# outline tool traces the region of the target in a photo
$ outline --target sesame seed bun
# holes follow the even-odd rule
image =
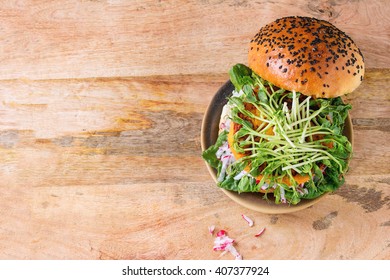
[[[248,57],[249,67],[264,79],[279,87],[287,90],[300,92],[305,95],[320,98],[332,98],[350,93],[358,87],[363,79],[364,73],[364,59],[362,54],[351,38],[327,21],[306,17],[283,17],[261,28],[251,41]]]

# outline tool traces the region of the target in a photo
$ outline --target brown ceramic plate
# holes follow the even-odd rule
[[[279,204],[275,204],[271,199],[268,201],[263,198],[263,194],[259,193],[239,193],[227,190],[220,188],[226,195],[239,204],[249,209],[265,213],[272,214],[291,213],[308,207],[313,205],[326,196],[326,194],[314,199],[308,200],[302,199],[297,205]],[[234,88],[231,82],[227,81],[218,91],[211,101],[204,116],[201,131],[201,144],[203,152],[210,146],[214,144],[218,136],[220,117],[222,112],[223,106],[227,103],[227,99],[231,94]],[[349,115],[348,114],[343,133],[349,140],[353,144],[353,139],[352,123]],[[217,182],[217,171],[207,164],[207,167],[214,181]]]

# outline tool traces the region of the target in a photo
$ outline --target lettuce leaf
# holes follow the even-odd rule
[[[214,168],[218,168],[219,163],[220,165],[220,161],[216,156],[216,154],[218,150],[223,144],[227,139],[228,132],[227,131],[223,131],[223,132],[219,134],[215,144],[206,149],[202,154],[203,159],[212,167]]]

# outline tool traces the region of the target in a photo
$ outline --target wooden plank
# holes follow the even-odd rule
[[[390,24],[386,17],[390,12],[390,7],[386,1],[315,1],[293,0],[269,1],[150,1],[55,1],[12,1],[2,5],[1,10],[0,63],[0,79],[15,79],[20,78],[41,79],[166,75],[216,73],[225,73],[230,66],[239,62],[245,63],[249,41],[261,27],[279,17],[291,15],[312,16],[330,21],[353,38],[364,54],[367,68],[384,68],[389,66]]]
[[[237,240],[237,248],[246,259],[388,259],[390,255],[388,232],[390,208],[389,165],[390,151],[386,141],[390,136],[387,118],[390,106],[388,97],[390,74],[389,70],[369,70],[361,88],[347,97],[353,106],[352,114],[355,136],[354,155],[345,185],[338,191],[311,208],[290,215],[268,215],[246,210],[229,199],[215,186],[200,156],[200,127],[203,114],[214,93],[227,80],[227,75],[169,76],[59,80],[16,80],[0,81],[0,153],[0,259],[222,259],[232,258],[212,251],[213,241],[206,228],[212,224],[225,229]],[[255,227],[248,228],[240,213],[247,213],[255,222]],[[264,225],[268,229],[261,238],[252,237]]]
[[[2,233],[1,238],[9,242],[2,243],[2,258],[79,259],[232,259],[229,255],[222,256],[217,252],[212,252],[213,240],[207,230],[207,225],[215,224],[217,229],[225,229],[237,242],[237,248],[243,255],[245,259],[388,259],[390,254],[386,237],[388,230],[388,218],[389,194],[387,183],[378,183],[372,186],[372,179],[364,178],[356,181],[356,185],[371,183],[364,193],[383,205],[373,209],[367,206],[367,199],[362,198],[361,187],[345,186],[343,192],[331,196],[313,207],[294,214],[282,215],[268,215],[249,211],[240,207],[222,195],[222,191],[202,183],[168,184],[161,183],[153,184],[89,186],[37,188],[33,189],[31,221],[19,216],[30,227],[23,239],[17,236]],[[241,217],[243,212],[255,221],[255,226],[250,229]],[[255,238],[254,234],[263,227],[267,228],[266,233],[260,238]]]

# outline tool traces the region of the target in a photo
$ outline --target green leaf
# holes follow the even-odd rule
[[[224,132],[220,133],[215,144],[211,146],[202,153],[202,156],[205,161],[212,167],[215,168],[217,168],[220,161],[216,156],[216,153],[218,150],[223,144],[227,139],[228,132],[226,131],[222,131]]]
[[[266,104],[270,103],[269,102],[268,97],[268,95],[264,90],[260,89],[258,93],[258,97],[260,101]]]
[[[244,85],[253,83],[253,81],[251,77],[252,71],[250,68],[242,64],[236,64],[231,68],[229,72],[230,80],[238,92],[242,89]]]

